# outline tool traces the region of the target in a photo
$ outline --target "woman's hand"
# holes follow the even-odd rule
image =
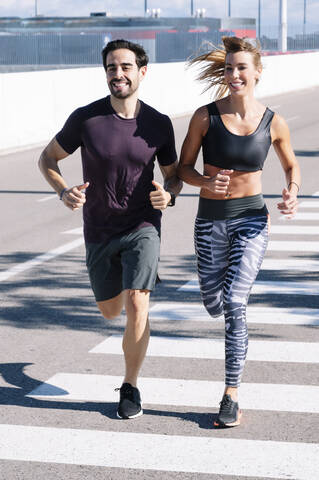
[[[282,193],[282,197],[283,201],[277,204],[277,207],[283,215],[287,215],[287,218],[293,218],[293,217],[297,211],[298,206],[298,202],[297,197],[296,195],[290,192],[289,192],[287,188],[284,188]]]
[[[233,172],[233,170],[228,170],[224,169],[226,170],[221,170],[213,177],[211,177],[207,179],[205,179],[205,185],[203,185],[203,187],[216,194],[226,195],[227,194],[230,182],[230,176]]]

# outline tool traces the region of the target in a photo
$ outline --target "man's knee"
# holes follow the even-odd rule
[[[121,294],[119,295],[109,300],[108,300],[97,302],[98,307],[104,318],[107,319],[111,320],[116,318],[120,315],[123,308],[123,295]]]
[[[126,290],[126,297],[125,304],[127,313],[129,313],[129,316],[136,320],[143,316],[143,317],[148,314],[149,305],[149,301],[150,291],[148,290],[134,290],[128,289],[130,290]]]

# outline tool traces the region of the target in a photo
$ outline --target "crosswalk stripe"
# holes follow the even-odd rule
[[[224,359],[224,339],[212,339],[189,337],[155,336],[151,336],[147,356],[197,358],[206,359]],[[293,362],[302,363],[319,363],[319,353],[318,343],[304,342],[294,342],[250,340],[247,359],[251,361]],[[93,348],[89,353],[112,354],[122,354],[122,335],[112,335]]]
[[[319,282],[315,281],[294,282],[274,281],[262,281],[258,280],[253,285],[251,293],[254,294],[268,294],[275,295],[279,294],[290,295],[318,295],[319,291]],[[198,280],[194,279],[189,281],[182,286],[177,289],[180,291],[186,291],[199,292],[199,287]]]
[[[125,468],[147,470],[202,473],[239,476],[263,477],[281,479],[309,480],[317,477],[319,466],[319,445],[306,443],[235,439],[228,439],[193,436],[145,434],[137,433],[100,431],[94,430],[36,427],[16,425],[0,425],[0,459],[12,460],[99,466],[111,468]]]
[[[319,213],[315,212],[297,212],[295,216],[291,219],[289,221],[297,220],[306,221],[310,220],[311,221],[315,221],[319,220]],[[280,220],[288,220],[285,216],[281,215]]]
[[[319,202],[314,200],[310,201],[303,201],[299,204],[299,208],[315,208],[319,209]]]
[[[162,378],[147,378],[139,377],[138,384],[142,394],[143,404],[180,406],[209,408],[210,407],[218,407],[224,387],[224,382]],[[240,389],[240,401],[242,408],[253,410],[284,411],[304,413],[319,413],[319,386],[246,383],[242,383]],[[58,373],[31,392],[27,397],[66,400],[117,403],[119,399],[119,394],[113,390],[122,384],[123,377],[117,376],[86,374],[74,374]]]
[[[299,235],[318,235],[319,233],[319,226],[315,225],[311,226],[292,225],[271,225],[270,232],[270,234],[278,234]]]
[[[310,260],[306,258],[293,258],[281,259],[265,258],[262,263],[261,270],[296,270],[305,272],[314,271],[319,272],[319,261],[314,259]]]
[[[297,325],[319,325],[319,309],[301,308],[286,308],[256,307],[248,306],[247,311],[247,322],[250,324],[274,324]],[[212,319],[202,304],[193,303],[189,304],[184,302],[166,303],[162,302],[155,305],[150,308],[150,321],[160,320],[187,321],[205,321],[214,322],[218,320],[224,321],[223,316]]]
[[[319,252],[319,242],[313,241],[288,241],[268,241],[267,251],[284,251],[288,252],[288,251],[311,252]]]

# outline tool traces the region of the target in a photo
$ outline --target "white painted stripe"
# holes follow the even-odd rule
[[[291,225],[271,225],[270,234],[278,234],[299,235],[299,234],[306,235],[319,235],[319,226],[315,225],[311,226]]]
[[[319,467],[319,445],[307,443],[215,438],[199,436],[163,435],[76,429],[37,427],[10,425],[0,425],[0,458],[8,460],[98,466],[117,468],[202,473],[251,477],[258,479],[263,477],[281,479],[308,480],[317,478]]]
[[[220,400],[224,387],[224,382],[162,378],[147,378],[139,377],[138,386],[142,394],[143,404],[180,406],[209,408],[214,407],[218,408]],[[240,389],[240,403],[242,408],[254,410],[285,411],[304,413],[319,413],[319,386],[297,385],[242,383]],[[31,392],[27,397],[77,401],[81,401],[117,403],[119,399],[119,393],[113,390],[122,384],[124,377],[103,375],[83,374],[74,374],[58,373]]]
[[[319,242],[313,241],[268,241],[267,251],[291,251],[312,252],[319,252]]]
[[[83,228],[81,227],[79,228],[77,228],[69,230],[62,232],[60,233],[64,234],[81,235],[83,234]]]
[[[274,281],[271,282],[267,281],[256,281],[253,286],[251,294],[262,294],[299,295],[318,295],[319,291],[319,282],[315,281],[294,282]],[[199,292],[198,280],[191,280],[178,289],[180,291],[188,291]]]
[[[147,354],[149,356],[190,358],[213,359],[225,359],[225,350],[224,339],[210,339],[178,336],[174,337],[170,336],[151,336]],[[250,340],[247,359],[251,361],[293,362],[300,363],[319,363],[319,343],[301,342],[263,341],[259,341]],[[112,335],[92,349],[89,353],[110,354],[122,355],[122,335]]]
[[[72,241],[72,242],[63,245],[44,254],[38,256],[31,260],[16,265],[12,267],[5,271],[0,272],[0,282],[5,281],[11,278],[16,275],[26,271],[45,262],[49,261],[54,258],[78,247],[84,243],[83,238]]]
[[[304,201],[299,204],[299,208],[315,208],[319,209],[319,202],[314,200],[312,201]]]
[[[297,325],[319,325],[319,310],[307,308],[282,308],[256,307],[248,306],[247,311],[247,322],[253,324],[274,324]],[[150,320],[154,321],[158,320],[187,321],[207,321],[211,322],[220,321],[224,322],[224,316],[212,319],[202,304],[189,304],[185,302],[183,303],[159,303],[151,307],[150,312]]]
[[[299,116],[292,116],[294,117],[290,117],[285,120],[288,122],[295,120],[299,118]]]
[[[273,105],[275,106],[271,106],[268,108],[272,109],[276,109],[281,107],[281,105]]]
[[[36,201],[40,202],[44,202],[49,201],[54,199],[58,199],[58,198],[56,194],[53,194],[47,197],[45,197]]]
[[[314,197],[319,197],[319,191],[317,192],[316,192],[313,194],[311,195]]]
[[[319,219],[319,213],[315,212],[297,212],[295,216],[291,219],[288,219],[286,216],[282,215],[279,218],[280,220],[287,221],[291,222],[295,220],[302,221],[318,221]]]
[[[294,270],[306,272],[315,271],[319,272],[319,261],[314,259],[310,260],[306,258],[294,258],[280,259],[264,258],[262,265],[261,270]]]

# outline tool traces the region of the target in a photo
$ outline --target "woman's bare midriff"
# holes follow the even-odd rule
[[[257,170],[259,171],[251,172],[234,171],[230,176],[230,182],[227,194],[216,194],[205,188],[201,188],[200,195],[202,198],[213,199],[226,199],[241,198],[260,194],[262,190],[261,180],[262,170]],[[214,177],[223,169],[208,164],[204,164],[204,176]]]

